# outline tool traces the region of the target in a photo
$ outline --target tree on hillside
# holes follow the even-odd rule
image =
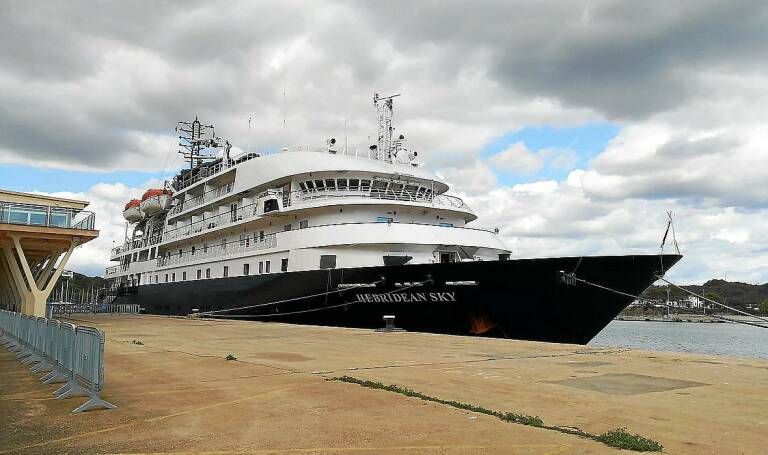
[[[760,308],[761,315],[768,316],[768,300],[765,300],[761,303]]]
[[[723,298],[717,293],[712,291],[708,291],[704,293],[703,297],[712,301],[718,302],[719,303],[723,303]],[[714,305],[710,302],[704,301],[705,308],[716,308],[716,305]]]

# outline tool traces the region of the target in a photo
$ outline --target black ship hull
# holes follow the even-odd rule
[[[488,336],[554,342],[586,344],[634,299],[573,279],[570,274],[583,280],[632,295],[639,295],[656,280],[655,275],[672,267],[682,256],[676,255],[641,255],[552,258],[369,267],[292,272],[147,285],[123,290],[116,303],[140,304],[150,314],[183,315],[208,312],[215,316],[291,323],[381,329],[384,315],[395,315],[395,326],[409,331]]]

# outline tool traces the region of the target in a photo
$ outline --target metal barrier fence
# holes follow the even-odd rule
[[[92,304],[58,303],[47,303],[46,314],[49,318],[58,315],[85,314],[138,314],[142,311],[139,304]]]
[[[74,396],[83,396],[88,397],[87,401],[71,412],[77,413],[96,408],[112,409],[117,407],[99,397],[104,384],[104,333],[97,329],[44,318],[37,318],[23,314],[0,310],[0,343],[22,360],[24,364],[37,364],[29,370],[36,373],[48,371],[40,380],[47,384],[65,383],[53,393],[56,399],[63,399]]]

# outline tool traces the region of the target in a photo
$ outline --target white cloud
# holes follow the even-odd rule
[[[489,160],[495,167],[503,171],[524,174],[528,174],[536,172],[540,170],[544,167],[544,157],[532,152],[521,142],[516,142],[504,150],[492,156]]]

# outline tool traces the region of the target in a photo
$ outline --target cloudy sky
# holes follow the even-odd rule
[[[198,115],[240,148],[268,153],[287,145],[321,145],[326,138],[348,136],[350,146],[366,147],[375,131],[372,93],[403,93],[397,100],[398,127],[426,165],[447,181],[480,215],[477,226],[497,227],[518,256],[657,253],[669,210],[674,211],[677,238],[685,258],[670,277],[691,284],[717,277],[763,284],[768,278],[768,8],[765,2],[692,0],[675,2],[539,1],[334,2],[6,2],[0,3],[0,188],[51,193],[92,201],[102,237],[79,250],[70,267],[90,274],[103,273],[111,245],[123,239],[122,205],[181,166],[172,129],[176,122]]]

